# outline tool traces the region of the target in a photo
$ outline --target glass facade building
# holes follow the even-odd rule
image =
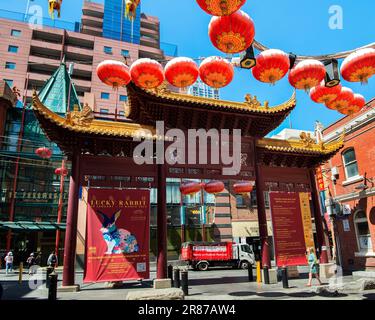
[[[141,5],[138,6],[135,19],[131,21],[125,18],[125,0],[105,0],[104,8],[103,29],[103,37],[111,39],[123,41],[131,43],[140,44],[140,40],[141,34],[140,35],[141,21]]]

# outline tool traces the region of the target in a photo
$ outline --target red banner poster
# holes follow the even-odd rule
[[[84,282],[95,282],[118,281],[137,279],[149,279],[149,227],[150,205],[150,192],[147,190],[125,190],[103,189],[90,189],[88,193],[87,225],[86,230],[85,269]]]
[[[275,249],[277,267],[307,265],[306,254],[307,247],[314,246],[312,231],[311,214],[309,203],[309,193],[304,193],[270,192],[270,201]]]

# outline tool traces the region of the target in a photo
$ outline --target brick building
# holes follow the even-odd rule
[[[375,270],[375,168],[373,164],[375,157],[375,146],[374,142],[375,128],[375,99],[372,99],[361,112],[353,116],[348,116],[341,119],[327,128],[323,132],[323,138],[326,142],[331,141],[343,134],[345,135],[345,145],[341,152],[335,155],[323,168],[323,174],[326,184],[326,204],[337,202],[335,211],[339,214],[334,219],[338,256],[337,257],[346,271],[363,270]],[[332,211],[332,205],[328,211]]]

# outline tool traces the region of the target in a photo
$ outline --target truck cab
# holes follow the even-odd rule
[[[248,244],[233,244],[233,259],[238,261],[238,268],[244,269],[248,269],[249,265],[254,265],[255,263],[255,256],[251,248]]]

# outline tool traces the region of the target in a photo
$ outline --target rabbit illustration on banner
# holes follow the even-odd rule
[[[114,254],[131,253],[138,252],[139,248],[136,237],[127,230],[123,229],[118,229],[116,225],[117,220],[121,214],[121,209],[109,217],[101,211],[97,211],[103,219],[102,228],[99,230],[102,232],[103,238],[107,245],[107,250],[105,254]]]

